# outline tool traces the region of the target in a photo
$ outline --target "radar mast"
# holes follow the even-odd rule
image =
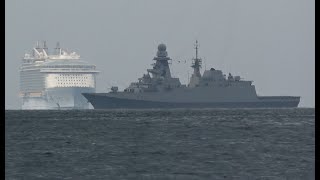
[[[197,87],[199,85],[201,77],[200,69],[202,64],[202,62],[201,58],[198,57],[198,51],[199,47],[197,39],[195,45],[196,53],[196,57],[192,59],[193,61],[191,66],[194,70],[194,71],[190,79],[190,81],[188,85],[190,87]]]
[[[196,56],[193,60],[192,66],[190,66],[194,69],[194,73],[193,74],[198,77],[201,77],[200,70],[202,63],[202,59],[200,58],[198,58],[198,51],[199,47],[197,39],[195,45],[196,52]]]

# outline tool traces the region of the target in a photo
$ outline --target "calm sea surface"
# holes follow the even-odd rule
[[[5,178],[10,179],[74,179],[78,180],[85,179],[135,179],[139,180],[150,179],[177,179],[181,180],[198,179],[261,179],[265,180],[270,179],[314,179],[315,167],[315,109],[244,109],[240,110],[214,109],[197,110],[193,109],[161,110],[125,110],[41,111],[14,111],[9,110],[5,112]]]

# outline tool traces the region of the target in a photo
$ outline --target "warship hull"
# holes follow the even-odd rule
[[[92,105],[96,109],[140,109],[159,108],[163,109],[172,108],[294,108],[298,106],[301,97],[289,96],[258,96],[256,101],[244,102],[239,101],[231,102],[233,101],[225,102],[165,102],[144,100],[130,99],[121,98],[108,96],[107,93],[82,93],[85,97]]]

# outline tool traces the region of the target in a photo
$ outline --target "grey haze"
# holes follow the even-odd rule
[[[24,53],[32,48],[37,40],[47,40],[48,49],[54,48],[56,42],[60,41],[61,46],[78,52],[84,60],[96,65],[101,72],[97,77],[97,92],[106,92],[111,85],[118,85],[121,90],[141,76],[151,64],[159,43],[166,43],[169,55],[173,60],[171,67],[173,75],[179,77],[183,83],[187,83],[188,74],[191,75],[191,59],[194,55],[193,43],[197,38],[200,43],[200,56],[204,59],[203,69],[213,67],[226,73],[230,72],[234,75],[239,75],[248,80],[253,80],[259,95],[288,95],[301,96],[300,107],[315,107],[315,101],[315,2],[311,0],[250,0],[234,1],[202,0],[197,1],[189,0],[101,0],[89,1],[71,0],[67,1],[57,0],[53,1],[33,0],[28,1],[12,0],[5,0],[5,109],[19,109],[21,102],[18,96],[19,92],[19,66]],[[178,63],[178,60],[187,60],[187,63]]]

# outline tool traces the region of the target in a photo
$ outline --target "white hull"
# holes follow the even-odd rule
[[[47,90],[43,96],[37,97],[25,97],[23,98],[22,107],[23,110],[32,110],[53,109],[90,109],[93,107],[87,101],[81,94],[82,93],[91,93],[95,92],[95,88],[52,88]]]

